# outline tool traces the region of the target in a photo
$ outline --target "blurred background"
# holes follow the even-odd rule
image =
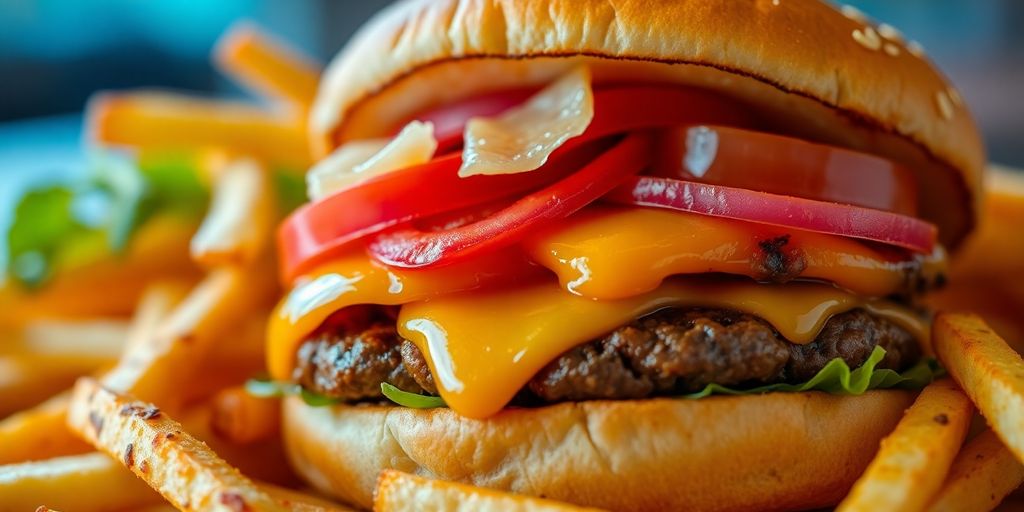
[[[64,173],[84,164],[78,146],[82,105],[93,91],[145,86],[184,89],[215,95],[241,95],[240,91],[214,71],[208,59],[211,46],[228,25],[241,18],[251,19],[317,58],[327,61],[372,13],[390,2],[383,0],[91,0],[0,0],[0,191],[0,206],[8,204],[14,181],[33,180],[52,173]],[[1016,0],[857,0],[849,2],[873,17],[899,27],[909,38],[919,41],[958,86],[979,121],[993,161],[1024,168],[1024,101],[1020,101],[1024,78],[1024,2]],[[5,222],[0,212],[0,229]]]

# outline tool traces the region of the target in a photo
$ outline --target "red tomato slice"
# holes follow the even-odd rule
[[[685,212],[728,218],[873,241],[900,247],[921,253],[932,253],[936,239],[936,226],[927,222],[913,217],[866,208],[755,191],[658,177],[629,177],[624,183],[607,195],[606,199],[615,203],[664,208]]]
[[[706,91],[674,87],[637,86],[600,90],[595,93],[595,116],[586,132],[555,152],[544,169],[520,174],[458,178],[457,171],[461,160],[458,154],[447,155],[422,165],[386,174],[341,190],[320,201],[303,206],[290,215],[280,227],[278,236],[282,274],[290,280],[329,258],[353,241],[404,222],[515,196],[553,182],[580,168],[593,153],[580,153],[574,149],[600,138],[640,129],[698,123],[735,124],[750,126],[751,120],[744,109],[722,97]],[[457,117],[471,118],[468,107]],[[449,127],[459,124],[445,121]]]
[[[452,263],[482,252],[504,247],[518,241],[530,231],[551,222],[565,217],[594,201],[621,183],[622,179],[638,172],[648,165],[651,152],[650,138],[642,134],[634,134],[625,139],[577,172],[545,188],[518,200],[510,206],[485,219],[456,228],[435,232],[407,229],[381,235],[369,245],[369,251],[376,259],[390,266],[410,268]]]
[[[917,214],[917,201],[914,177],[908,169],[880,157],[845,149],[762,132],[719,126],[694,126],[667,131],[660,137],[652,174],[665,177],[855,205],[913,216]]]

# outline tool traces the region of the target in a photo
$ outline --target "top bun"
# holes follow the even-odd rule
[[[973,226],[985,155],[975,123],[955,90],[922,54],[920,46],[906,41],[890,26],[876,26],[854,9],[838,9],[816,0],[419,0],[394,3],[368,22],[328,67],[311,115],[311,130],[319,155],[347,140],[391,134],[418,113],[441,104],[501,89],[541,85],[581,62],[590,65],[596,83],[623,82],[665,83],[710,88],[750,105],[774,125],[776,131],[872,153],[898,161],[916,171],[922,217],[938,224],[942,243],[955,246]]]

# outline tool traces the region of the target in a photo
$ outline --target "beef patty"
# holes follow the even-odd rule
[[[702,309],[666,309],[638,319],[598,339],[568,350],[537,373],[517,397],[517,402],[551,402],[596,399],[628,399],[693,392],[711,383],[729,386],[752,386],[773,383],[807,381],[830,360],[841,357],[851,368],[861,365],[877,345],[887,351],[880,368],[903,369],[920,359],[920,348],[911,334],[896,325],[858,309],[831,317],[814,341],[805,345],[791,344],[761,318],[730,311]],[[384,381],[409,392],[437,394],[436,386],[421,352],[414,344],[398,336],[393,319],[385,315],[374,315],[373,321],[359,325],[327,325],[300,344],[293,378],[306,389],[329,397],[350,400],[381,398],[380,385]]]

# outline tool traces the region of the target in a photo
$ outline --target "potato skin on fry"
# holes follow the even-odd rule
[[[996,508],[1004,498],[1024,481],[1024,467],[1002,443],[993,431],[987,429],[965,445],[954,461],[943,487],[928,508],[929,512],[987,511]]]
[[[203,443],[184,431],[180,424],[151,404],[137,401],[103,388],[94,379],[82,378],[75,387],[68,416],[69,425],[93,445],[120,461],[134,473],[148,483],[174,505],[182,509],[238,511],[244,510],[252,512],[286,510],[236,469],[226,463]]]
[[[881,442],[881,447],[875,458],[847,496],[836,510],[840,512],[901,511],[921,511],[939,488],[966,434],[973,412],[971,403],[955,383],[947,378],[930,384],[907,411],[894,431]]]
[[[978,316],[970,314],[941,313],[936,317],[933,327],[933,343],[936,354],[951,376],[964,390],[1008,449],[1015,454],[1018,461],[1024,461],[1024,360]]]

